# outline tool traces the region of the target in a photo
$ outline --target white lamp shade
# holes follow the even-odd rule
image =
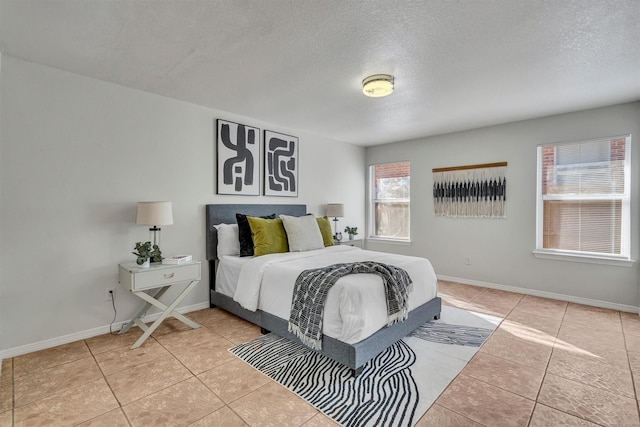
[[[344,205],[342,204],[327,204],[326,216],[331,217],[343,217],[344,215]]]
[[[137,213],[136,224],[141,225],[169,225],[173,224],[172,207],[172,203],[165,201],[155,201],[153,202],[139,202],[137,208]]]

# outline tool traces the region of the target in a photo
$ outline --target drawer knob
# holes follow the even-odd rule
[[[165,279],[169,279],[174,277],[174,273],[166,273],[163,275]]]

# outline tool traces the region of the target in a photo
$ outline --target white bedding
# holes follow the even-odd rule
[[[246,309],[253,311],[260,309],[288,321],[291,305],[291,299],[296,278],[302,270],[327,266],[338,263],[365,261],[376,261],[396,266],[406,270],[414,283],[413,290],[409,296],[409,309],[412,310],[435,297],[437,290],[437,280],[433,269],[429,261],[423,258],[369,251],[349,246],[335,246],[304,252],[273,254],[252,258],[222,257],[219,264],[216,282],[216,290],[231,297]],[[328,293],[324,315],[323,330],[324,334],[350,344],[363,340],[387,324],[387,311],[383,283],[379,276],[372,274],[356,274],[346,276],[338,280]]]
[[[216,273],[216,291],[230,297],[233,297],[236,289],[241,268],[246,263],[252,259],[252,257],[245,257],[225,255],[219,257]]]

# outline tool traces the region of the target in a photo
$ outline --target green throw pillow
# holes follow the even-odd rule
[[[274,253],[281,253],[288,252],[288,245],[287,238],[281,218],[273,219],[266,219],[254,217],[247,217],[252,233],[254,248],[254,256],[259,256]]]
[[[334,245],[334,240],[330,222],[327,216],[322,217],[317,217],[316,219],[323,239],[323,243],[325,247]]]

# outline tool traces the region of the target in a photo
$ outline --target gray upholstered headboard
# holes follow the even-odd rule
[[[306,205],[262,204],[210,204],[206,206],[206,252],[207,260],[212,261],[217,260],[217,231],[214,226],[221,223],[236,224],[236,213],[240,213],[251,216],[260,216],[269,215],[274,213],[278,215],[282,214],[296,216],[306,215]]]

